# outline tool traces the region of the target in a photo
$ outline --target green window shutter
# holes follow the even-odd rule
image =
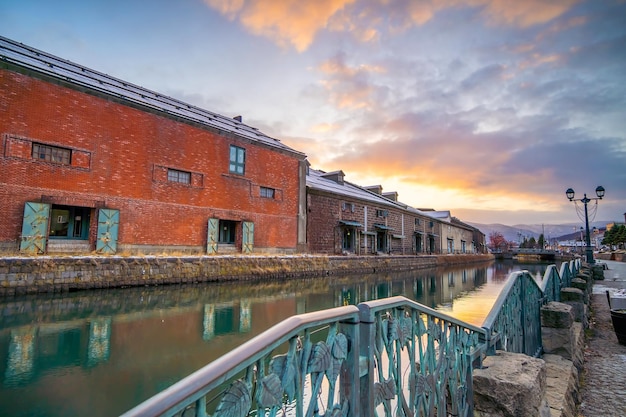
[[[117,250],[117,245],[119,225],[119,210],[113,209],[99,209],[98,218],[97,238],[96,247],[96,253],[101,254],[115,254]]]
[[[219,226],[219,220],[216,218],[208,218],[208,227],[207,250],[207,254],[216,254],[218,250]]]
[[[50,213],[50,205],[44,203],[26,202],[24,209],[24,215],[21,240],[20,245],[20,251],[35,254],[41,254],[45,253]]]
[[[253,249],[254,241],[254,222],[243,222],[243,234],[242,253],[252,253]]]

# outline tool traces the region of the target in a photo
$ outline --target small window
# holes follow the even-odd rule
[[[387,211],[389,210],[376,210],[376,216],[379,217],[388,217],[389,212]]]
[[[181,171],[173,169],[168,169],[168,181],[173,182],[175,182],[185,184],[190,184],[191,180],[191,176],[190,172]]]
[[[32,155],[33,159],[37,159],[66,165],[70,165],[71,157],[71,150],[54,146],[45,145],[37,143],[33,143],[32,148]]]
[[[421,220],[420,218],[416,218],[415,220],[415,224],[416,226],[420,226],[421,224]]]
[[[237,174],[244,175],[245,171],[245,149],[236,146],[230,145],[230,157],[229,172]]]
[[[268,198],[273,199],[275,198],[275,189],[266,187],[260,187],[260,196],[264,198]]]
[[[352,203],[343,202],[342,205],[342,211],[345,211],[354,212],[354,204]]]

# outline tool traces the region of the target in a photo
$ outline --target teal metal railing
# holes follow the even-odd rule
[[[535,355],[541,351],[540,307],[549,301],[558,300],[560,288],[569,283],[580,267],[580,261],[571,261],[557,272],[555,266],[549,267],[539,283],[526,271],[511,274],[482,327],[471,325],[403,297],[394,297],[294,316],[278,324],[127,412],[124,417],[149,416],[192,416],[233,417],[256,416],[336,417],[355,416],[473,416],[472,368],[481,365],[482,358],[498,349]]]
[[[527,271],[520,271],[512,273],[507,280],[496,301],[483,323],[483,328],[488,338],[488,354],[493,354],[496,349],[512,352],[524,353],[530,356],[537,356],[542,353],[540,311],[542,306],[551,301],[560,301],[560,290],[565,287],[569,287],[573,278],[582,266],[580,260],[573,260],[561,264],[560,274],[556,272],[556,265],[550,265],[546,270],[540,283]]]
[[[370,416],[383,415],[387,417],[396,416],[473,416],[472,363],[482,357],[485,337],[483,329],[463,322],[402,297],[393,297],[359,304],[361,324],[361,356],[369,365],[361,381],[361,413],[352,415]]]

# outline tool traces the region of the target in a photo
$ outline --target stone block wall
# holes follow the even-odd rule
[[[455,257],[458,264],[491,260],[488,255],[473,255],[452,257],[422,256],[393,257],[351,256],[339,256],[333,257],[319,256],[296,255],[292,256],[201,256],[175,257],[140,256],[134,257],[99,257],[95,256],[81,257],[58,257],[0,258],[0,296],[31,293],[59,292],[89,289],[205,282],[250,281],[266,281],[357,273],[368,274],[389,271],[402,271],[436,267],[440,265],[450,265]]]

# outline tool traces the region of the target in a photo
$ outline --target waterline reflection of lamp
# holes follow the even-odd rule
[[[566,195],[568,199],[576,204],[577,212],[580,218],[580,211],[577,202],[582,202],[584,206],[584,218],[586,229],[586,259],[589,264],[594,264],[593,251],[591,246],[590,237],[589,221],[588,208],[588,202],[595,201],[596,203],[593,209],[593,214],[594,218],[597,208],[598,200],[601,200],[605,194],[605,190],[603,186],[598,186],[595,191],[598,198],[588,198],[585,192],[583,199],[574,199],[575,193],[571,187],[566,190]]]

